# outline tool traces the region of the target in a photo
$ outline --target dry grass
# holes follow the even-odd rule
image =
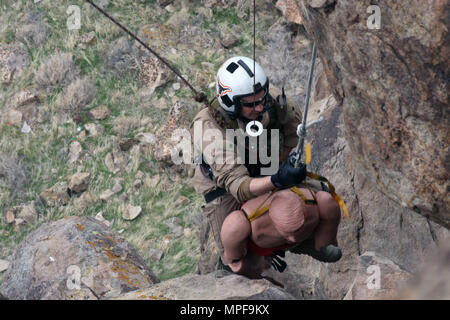
[[[55,53],[46,59],[35,74],[35,80],[37,84],[43,87],[49,87],[59,85],[65,86],[74,80],[78,76],[79,72],[79,68],[75,64],[73,60],[73,55],[70,53]]]

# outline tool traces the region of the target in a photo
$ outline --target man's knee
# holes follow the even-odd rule
[[[247,249],[247,240],[251,234],[251,225],[247,218],[246,214],[243,211],[237,210],[230,213],[226,218],[223,223],[220,234],[222,243],[224,248],[224,255],[228,263],[232,260],[241,258],[246,255]]]
[[[332,197],[330,193],[322,191],[318,191],[316,195],[317,201],[318,203],[320,220],[325,220],[327,221],[339,223],[340,219],[340,209],[339,205],[336,200]]]

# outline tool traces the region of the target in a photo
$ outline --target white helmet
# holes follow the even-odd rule
[[[229,114],[232,119],[238,117],[241,109],[241,105],[240,100],[242,97],[251,96],[265,89],[266,93],[268,93],[269,80],[261,66],[252,59],[241,56],[237,56],[229,59],[222,64],[217,73],[216,86],[218,100],[222,108]]]

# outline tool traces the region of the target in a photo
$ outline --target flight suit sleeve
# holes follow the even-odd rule
[[[212,170],[216,186],[224,188],[236,199],[240,201],[246,201],[242,198],[249,197],[249,190],[240,189],[241,185],[248,186],[249,173],[246,167],[238,161],[236,148],[233,142],[226,140],[226,135],[224,130],[218,128],[212,121],[204,120],[202,124],[203,132],[202,137],[194,137],[194,143],[198,146],[202,145],[202,151],[204,159],[208,163]]]

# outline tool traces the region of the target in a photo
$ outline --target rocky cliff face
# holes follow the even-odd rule
[[[217,257],[207,226],[201,232],[203,253],[197,275],[192,274],[160,282],[131,245],[112,230],[90,218],[70,217],[38,228],[18,245],[13,255],[0,262],[0,273],[7,268],[0,291],[0,299],[344,299],[385,299],[395,297],[400,286],[418,274],[413,287],[404,291],[400,298],[449,298],[448,271],[449,245],[435,258],[436,262],[420,273],[420,266],[428,261],[429,253],[439,246],[450,242],[448,186],[449,176],[448,92],[448,1],[442,0],[427,3],[401,0],[388,2],[345,0],[265,0],[257,9],[273,21],[278,18],[274,2],[285,16],[271,25],[264,38],[267,49],[256,54],[271,79],[271,94],[276,95],[274,86],[286,85],[286,93],[302,105],[312,41],[317,44],[319,51],[309,121],[322,116],[326,119],[308,132],[313,154],[309,170],[328,177],[347,204],[351,218],[342,220],[338,236],[344,255],[337,264],[324,264],[307,257],[287,253],[288,268],[281,274],[271,270],[266,273],[276,281],[254,280],[216,270]],[[18,109],[3,115],[7,124],[19,126],[23,120],[40,122],[45,117],[34,111],[41,102],[41,96],[32,92],[24,91],[7,101]],[[0,46],[0,83],[13,82],[31,62],[21,45]],[[149,95],[168,79],[154,62],[140,56],[142,65],[141,85]],[[217,41],[209,42],[211,36],[198,32],[197,26],[189,26],[185,38],[199,45],[198,52],[212,49],[224,55],[232,52],[217,48]],[[118,70],[126,71],[118,60],[125,62],[132,70],[132,61],[120,58],[132,53],[131,46],[119,39],[105,60]],[[40,193],[40,198],[51,207],[68,203],[67,182]],[[180,125],[178,111],[155,135],[145,132],[135,137],[142,143],[154,145],[156,138],[169,137],[171,130]],[[126,166],[125,156],[115,150],[106,156],[105,163],[109,170],[116,173]],[[380,9],[380,29],[369,29],[372,14],[366,11],[373,3]],[[73,76],[63,71],[61,78],[38,77],[42,83],[62,83]],[[153,26],[143,26],[139,34],[155,45]],[[58,57],[63,70],[74,70],[72,57]],[[175,13],[170,23],[184,24],[189,15],[183,8],[183,14]],[[27,32],[44,28],[27,28],[21,33],[35,43],[45,40]],[[7,211],[7,217],[17,215],[16,223],[29,217],[21,217],[22,206]],[[250,0],[230,0],[226,6],[250,7]],[[117,121],[117,130],[120,137],[129,134],[123,127],[133,126]],[[134,139],[127,139],[125,144],[120,143],[121,152],[137,143]],[[158,146],[162,152],[155,157],[163,163],[167,158],[166,150]],[[205,6],[221,5],[222,0],[207,0]],[[147,182],[154,187],[159,181],[159,176]],[[177,49],[184,50],[187,44],[179,40]],[[79,153],[76,146],[70,148],[75,159]],[[163,27],[164,41],[172,39]],[[207,10],[203,13],[207,21],[213,14]],[[242,19],[250,16],[242,9]],[[69,190],[76,190],[72,181]]]
[[[450,64],[448,23],[450,15],[450,4],[446,0],[429,2],[417,1],[322,0],[297,0],[304,25],[310,37],[317,45],[319,55],[335,98],[342,103],[344,118],[344,133],[354,160],[362,166],[365,175],[382,192],[391,199],[405,207],[421,214],[448,228],[450,224],[449,169],[449,125],[448,88]],[[379,12],[379,29],[376,29],[376,16]],[[377,11],[369,11],[374,3]]]

